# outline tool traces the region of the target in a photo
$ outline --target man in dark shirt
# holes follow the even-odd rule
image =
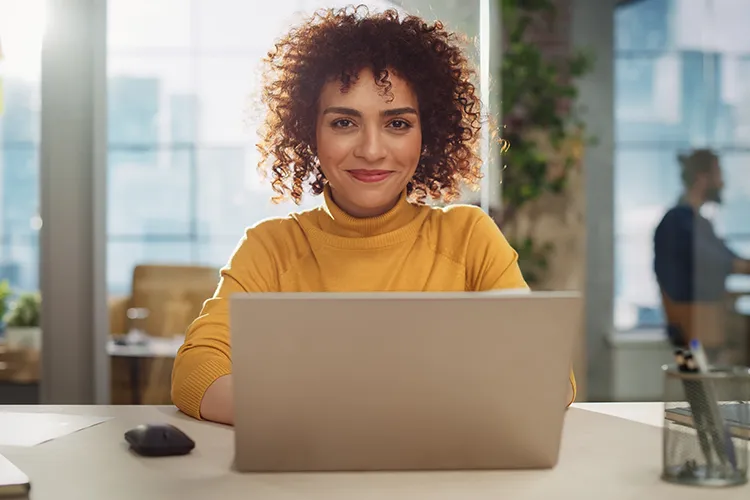
[[[656,229],[654,236],[654,269],[661,292],[670,301],[676,303],[720,303],[726,293],[725,286],[726,278],[733,273],[743,274],[750,273],[750,261],[739,257],[717,236],[710,221],[700,214],[700,209],[705,203],[712,202],[721,203],[723,180],[718,156],[709,149],[697,149],[690,154],[679,156],[685,190],[677,204],[666,213]],[[685,333],[676,325],[669,323],[667,329],[670,338],[675,345],[685,345]]]

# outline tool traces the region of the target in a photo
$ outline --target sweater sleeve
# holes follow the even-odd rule
[[[205,302],[199,315],[187,329],[185,341],[177,353],[173,368],[171,393],[173,403],[183,412],[197,419],[201,419],[200,406],[205,392],[218,378],[231,373],[231,359],[229,321],[229,306],[230,296],[236,293],[272,291],[276,277],[275,267],[268,251],[250,229],[237,246],[227,265],[221,270],[219,284],[213,296]]]
[[[485,291],[503,289],[529,289],[518,264],[518,254],[512,247],[494,221],[487,215],[482,212],[476,220],[468,242],[466,258],[467,280],[466,286],[467,290],[478,291]],[[572,367],[568,376],[572,391],[572,399],[567,403],[568,407],[576,400],[577,386],[574,372]]]
[[[466,253],[466,289],[474,291],[484,291],[500,289],[529,289],[518,264],[518,256],[494,221],[484,212],[480,212],[474,223],[469,238]]]

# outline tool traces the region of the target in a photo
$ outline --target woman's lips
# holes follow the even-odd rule
[[[380,182],[384,180],[390,176],[394,172],[383,170],[367,170],[361,169],[359,170],[349,170],[348,173],[357,180],[361,182],[370,183],[375,183]]]

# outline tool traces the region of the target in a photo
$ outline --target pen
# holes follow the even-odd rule
[[[717,418],[716,398],[712,398],[709,392],[710,387],[699,380],[693,380],[689,381],[685,381],[686,390],[690,390],[695,398],[691,403],[692,414],[696,424],[700,424],[704,434],[704,439],[708,435],[713,443],[713,448],[721,463],[725,465],[730,460],[726,452],[726,447],[721,436],[721,428],[716,424],[720,419],[720,414]],[[689,373],[698,374],[700,371],[694,358],[692,352],[688,351],[684,354],[686,370]]]
[[[725,423],[718,404],[718,399],[711,385],[710,381],[706,381],[706,392],[707,404],[709,404],[709,411],[708,415],[711,421],[709,424],[712,428],[716,450],[725,450],[729,460],[735,469],[737,465],[736,457],[731,435],[728,428]],[[709,373],[710,369],[706,354],[701,344],[697,339],[690,342],[690,349],[692,353],[699,372],[703,374]]]
[[[707,468],[713,469],[714,462],[709,439],[707,435],[706,424],[701,411],[695,411],[700,405],[695,400],[697,389],[695,381],[683,380],[688,403],[691,407],[693,419],[701,450],[706,460]],[[697,370],[695,366],[688,366],[685,353],[682,349],[676,349],[674,353],[678,370],[682,373],[695,373]]]

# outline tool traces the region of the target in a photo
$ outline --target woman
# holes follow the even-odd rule
[[[389,291],[475,291],[527,287],[517,263],[517,256],[493,221],[477,207],[459,205],[436,209],[423,204],[427,198],[449,202],[459,197],[462,182],[475,187],[480,177],[480,160],[475,151],[480,133],[480,104],[470,79],[473,73],[455,38],[440,23],[428,24],[416,17],[401,18],[393,11],[372,15],[361,8],[323,11],[287,34],[268,55],[263,97],[267,110],[260,147],[262,172],[271,174],[276,199],[290,198],[299,204],[307,183],[313,195],[323,195],[321,207],[261,222],[247,231],[222,272],[217,290],[190,327],[174,364],[172,387],[173,402],[185,413],[199,419],[233,424],[231,357],[228,320],[229,295],[239,292]],[[570,403],[575,399],[575,380],[571,372]]]

